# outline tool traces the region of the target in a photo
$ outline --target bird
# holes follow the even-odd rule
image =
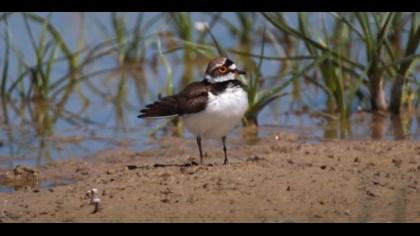
[[[162,97],[157,101],[146,106],[140,112],[139,118],[143,118],[147,119],[154,118],[182,117],[185,128],[195,135],[200,157],[200,165],[203,165],[203,160],[202,139],[206,138],[214,139],[221,138],[223,144],[224,158],[223,166],[228,163],[228,159],[226,145],[226,136],[231,129],[240,122],[249,107],[248,100],[248,96],[243,83],[238,78],[239,75],[246,75],[245,71],[239,70],[233,61],[226,57],[218,57],[209,61],[202,80],[190,83],[180,92],[174,95]]]

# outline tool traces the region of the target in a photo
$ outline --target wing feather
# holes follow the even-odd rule
[[[199,112],[205,109],[207,102],[208,96],[208,92],[210,89],[210,85],[202,82],[196,82],[189,85],[179,94],[170,96],[164,97],[157,101],[151,104],[146,105],[140,112],[139,118],[163,118],[179,116],[186,114],[194,113]]]

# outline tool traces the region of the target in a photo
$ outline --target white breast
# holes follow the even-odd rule
[[[246,92],[241,87],[228,87],[225,91],[217,95],[210,93],[209,92],[208,103],[205,109],[199,113],[184,115],[183,118],[185,126],[189,131],[195,135],[205,138],[220,138],[226,135],[234,126],[240,122],[245,113],[248,108],[248,100]]]

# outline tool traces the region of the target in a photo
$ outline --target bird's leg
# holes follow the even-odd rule
[[[200,165],[204,164],[203,163],[203,156],[201,142],[201,138],[202,137],[198,136],[197,135],[196,140],[198,146],[200,157]]]
[[[226,165],[228,162],[227,154],[226,143],[226,136],[223,136],[222,139],[223,145],[224,157],[224,161],[223,165]]]

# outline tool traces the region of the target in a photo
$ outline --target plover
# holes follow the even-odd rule
[[[200,157],[200,164],[203,164],[203,153],[201,144],[202,138],[221,138],[223,143],[224,159],[223,164],[227,164],[228,160],[226,148],[226,135],[234,126],[240,122],[248,108],[248,99],[246,91],[243,89],[243,85],[237,78],[238,75],[246,73],[238,69],[232,60],[224,57],[219,57],[210,61],[205,72],[204,79],[198,82],[194,82],[185,87],[181,92],[175,95],[164,97],[153,103],[148,105],[140,111],[139,118],[165,118],[179,116],[183,119],[185,126],[191,133],[195,135]]]

